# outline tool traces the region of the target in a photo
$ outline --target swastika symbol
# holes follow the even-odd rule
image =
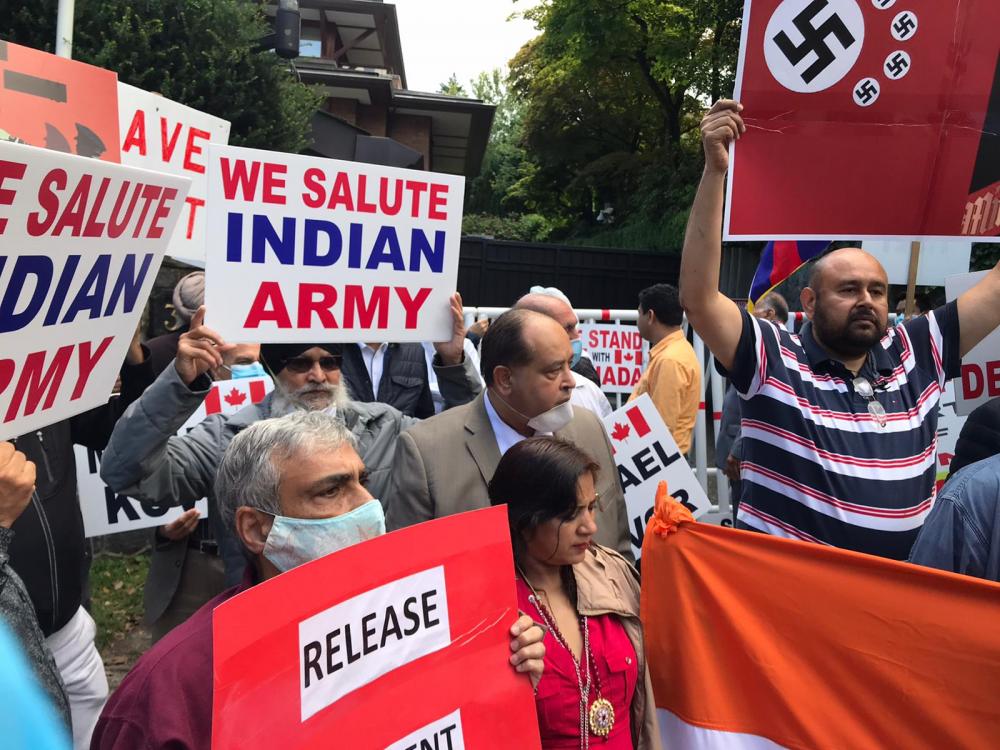
[[[838,15],[834,14],[817,27],[813,25],[813,21],[818,14],[828,6],[828,0],[813,0],[805,9],[794,18],[793,24],[803,37],[803,41],[797,45],[793,43],[785,31],[780,31],[774,38],[775,43],[792,65],[797,65],[812,52],[816,58],[801,74],[802,81],[809,84],[832,63],[837,57],[825,40],[830,36],[834,36],[844,50],[849,49],[857,40]]]
[[[908,53],[902,50],[898,50],[889,54],[884,63],[884,72],[891,80],[898,80],[907,74],[911,65],[911,59]]]
[[[916,15],[911,11],[903,11],[896,15],[891,24],[891,32],[893,37],[898,41],[906,41],[914,36],[918,27],[918,20]]]
[[[856,104],[863,107],[869,106],[876,101],[880,93],[880,88],[876,79],[869,77],[858,82],[855,87],[853,93],[853,97]]]
[[[890,8],[895,4],[896,0],[872,0],[872,4],[876,9],[883,10]]]

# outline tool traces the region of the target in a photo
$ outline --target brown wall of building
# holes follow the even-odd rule
[[[350,99],[337,99],[331,98],[326,100],[326,110],[331,114],[354,125],[357,125],[357,112],[359,104],[356,100]]]
[[[359,104],[357,110],[357,119],[354,124],[368,132],[371,136],[387,137],[387,114],[384,107],[376,106],[373,105],[369,106]]]
[[[424,158],[424,168],[429,170],[434,168],[431,162],[431,143],[432,123],[431,118],[412,115],[393,115],[390,122],[388,136],[401,143],[421,153]]]

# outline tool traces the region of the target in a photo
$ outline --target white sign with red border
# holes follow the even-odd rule
[[[955,413],[961,416],[967,415],[977,407],[993,398],[1000,396],[1000,327],[990,333],[962,358],[961,377],[954,380],[955,394]],[[944,281],[947,300],[952,301],[971,288],[990,271],[980,271],[971,273],[951,276]]]

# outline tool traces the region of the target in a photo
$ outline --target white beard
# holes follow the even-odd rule
[[[331,415],[335,414],[338,408],[346,404],[349,399],[345,387],[342,383],[335,386],[327,386],[330,398],[328,402],[318,405],[312,405],[301,397],[301,393],[318,390],[314,385],[307,385],[290,394],[276,378],[274,395],[271,406],[272,417],[281,417],[299,411],[323,411]]]

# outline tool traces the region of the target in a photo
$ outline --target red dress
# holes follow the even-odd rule
[[[631,734],[631,705],[638,679],[638,665],[635,651],[621,623],[614,614],[588,617],[591,650],[599,674],[603,697],[611,702],[614,708],[615,723],[607,739],[591,733],[589,746],[609,750],[631,750],[634,746]],[[580,750],[580,691],[572,654],[561,645],[550,630],[543,636],[546,649],[543,675],[539,683],[536,698],[536,708],[543,750]],[[532,591],[519,576],[516,580],[519,608],[538,622],[545,621],[529,597]],[[597,680],[593,679],[585,719],[589,720],[589,706],[597,697]],[[585,681],[585,672],[581,667],[581,675]]]

